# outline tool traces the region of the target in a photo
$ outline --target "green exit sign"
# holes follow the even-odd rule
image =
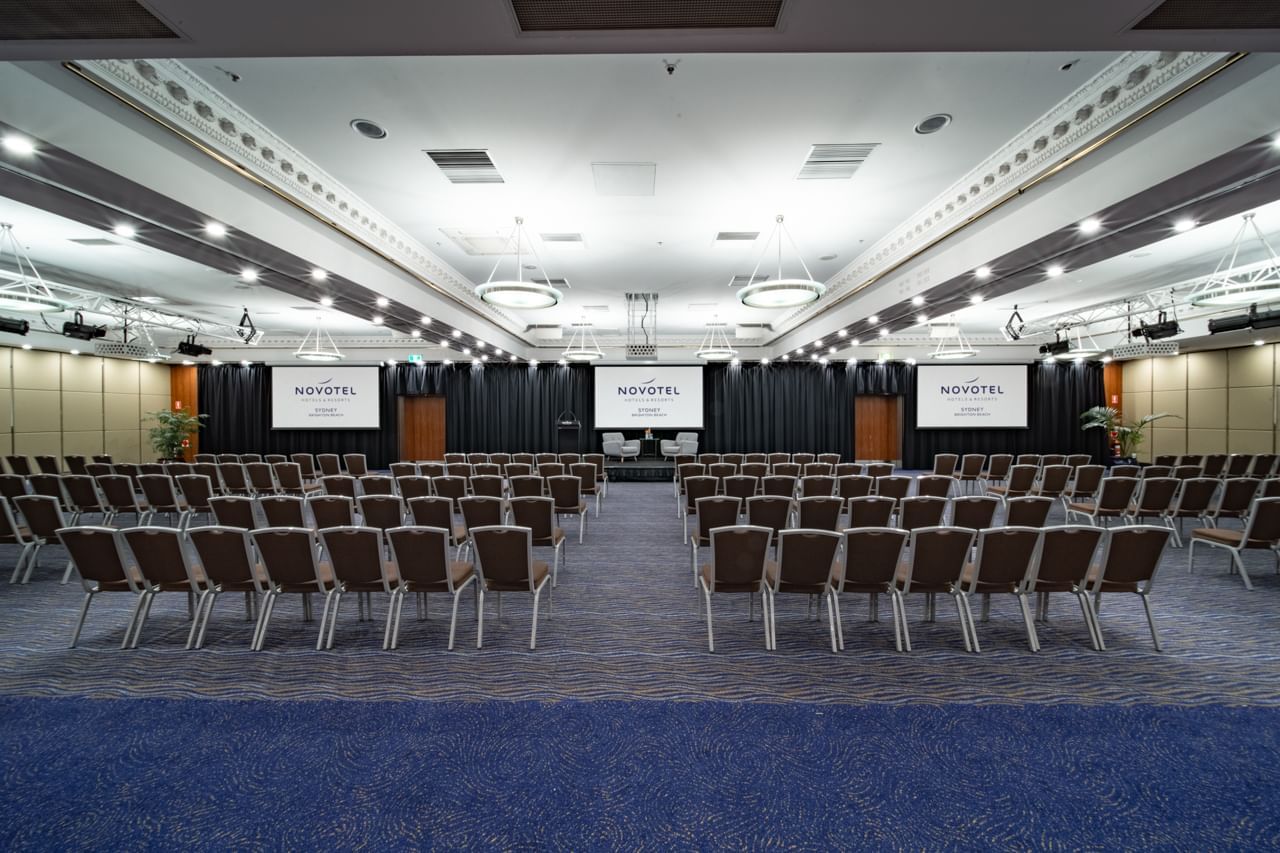
[[[408,354],[406,358],[406,362],[413,364],[423,364],[423,356],[420,354]]]

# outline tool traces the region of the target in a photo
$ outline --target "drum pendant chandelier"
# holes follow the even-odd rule
[[[765,243],[759,260],[747,284],[738,291],[738,296],[742,304],[749,307],[768,309],[799,307],[817,301],[825,292],[825,286],[813,279],[794,241],[785,225],[783,215],[777,215],[775,226]],[[783,275],[782,251],[784,235],[790,244],[803,272],[803,277],[787,278]],[[777,268],[775,277],[756,282],[756,274],[770,245],[776,239]]]
[[[494,279],[502,259],[501,255],[491,271],[487,280],[476,288],[475,293],[483,302],[501,307],[520,309],[542,309],[557,305],[562,299],[561,292],[548,284],[523,280],[522,250],[524,240],[523,217],[516,217],[513,231],[508,243],[514,240],[515,263],[517,275],[514,279]],[[551,278],[537,253],[536,249],[530,244],[535,259],[545,278]]]
[[[954,336],[950,335],[939,340],[937,347],[930,355],[930,359],[943,360],[959,360],[978,356],[978,351],[965,337],[959,325],[954,324]]]
[[[584,317],[579,323],[575,324],[568,346],[561,355],[563,359],[570,362],[590,362],[603,358],[605,354],[601,349],[594,335],[591,325]]]
[[[12,255],[17,278],[10,283],[0,286],[0,310],[38,313],[63,311],[66,306],[43,281],[31,260],[14,235],[12,224],[0,222],[0,260],[7,253]]]
[[[312,330],[308,331],[299,347],[294,353],[294,357],[301,360],[320,362],[330,362],[339,361],[345,358],[344,354],[340,351],[329,334],[322,326],[322,317],[317,317],[316,327]]]
[[[1254,220],[1254,213],[1243,215],[1243,221],[1233,241],[1211,276],[1191,294],[1190,301],[1197,306],[1224,307],[1243,306],[1280,300],[1280,261]],[[1236,262],[1250,229],[1253,237],[1264,251],[1266,260],[1249,271],[1236,272]]]
[[[726,324],[715,322],[707,324],[707,329],[700,347],[695,353],[696,357],[708,361],[728,361],[736,357],[738,353],[729,343],[726,331]]]

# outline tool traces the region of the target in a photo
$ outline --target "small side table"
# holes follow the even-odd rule
[[[657,459],[659,446],[657,437],[642,437],[638,440],[641,442],[641,449],[640,458],[651,459]]]

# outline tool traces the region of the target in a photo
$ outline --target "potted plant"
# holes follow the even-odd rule
[[[1125,422],[1116,408],[1108,406],[1095,406],[1080,415],[1082,429],[1101,428],[1106,429],[1113,447],[1118,448],[1118,456],[1112,459],[1113,464],[1136,464],[1136,452],[1145,438],[1144,431],[1149,424],[1162,419],[1178,416],[1165,412],[1149,414],[1135,421]]]
[[[159,410],[148,414],[156,423],[149,429],[149,439],[153,448],[161,460],[182,460],[183,448],[189,446],[189,438],[197,432],[207,414],[195,415],[183,410]]]

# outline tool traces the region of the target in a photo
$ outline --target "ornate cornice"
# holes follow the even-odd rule
[[[78,63],[84,74],[229,159],[282,194],[398,264],[440,292],[468,306],[508,332],[519,334],[523,324],[474,297],[473,284],[402,228],[389,220],[338,180],[177,60],[95,60]]]

